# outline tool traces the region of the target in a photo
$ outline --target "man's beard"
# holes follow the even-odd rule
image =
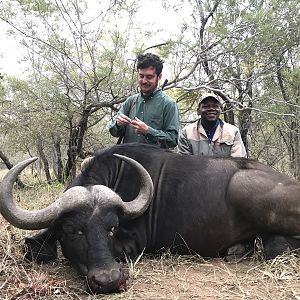
[[[140,87],[142,88],[140,88],[143,94],[150,94],[152,93],[157,89],[158,85],[158,79],[153,87],[150,88],[152,89],[148,89],[147,86],[145,86],[146,88],[145,92],[143,89],[143,86]]]

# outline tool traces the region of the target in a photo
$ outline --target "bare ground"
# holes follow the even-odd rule
[[[61,255],[55,263],[42,266],[24,260],[22,250],[23,236],[31,234],[14,228],[0,217],[0,299],[78,299],[103,299],[107,300],[124,299],[238,299],[300,299],[300,258],[290,254],[284,255],[268,262],[258,259],[257,255],[237,263],[227,263],[220,259],[204,260],[200,257],[194,256],[176,256],[166,253],[159,257],[144,256],[137,261],[128,261],[127,265],[130,275],[127,292],[108,295],[89,295],[86,291],[84,279],[79,277],[66,260]]]

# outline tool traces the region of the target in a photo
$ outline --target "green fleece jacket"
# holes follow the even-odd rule
[[[179,114],[177,104],[170,97],[163,93],[161,89],[159,89],[152,94],[145,97],[141,94],[139,94],[128,97],[119,110],[118,114],[124,114],[133,119],[137,117],[149,126],[149,130],[147,134],[143,135],[135,133],[132,127],[128,126],[118,126],[116,123],[116,118],[114,118],[108,127],[112,136],[119,137],[124,134],[124,138],[123,143],[137,142],[149,144],[156,144],[164,148],[171,148],[176,147],[178,142],[179,122]]]

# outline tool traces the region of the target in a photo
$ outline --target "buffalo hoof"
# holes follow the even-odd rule
[[[243,244],[242,243],[231,246],[230,248],[228,248],[225,256],[225,260],[232,263],[237,262],[243,259],[253,252],[253,248],[249,248],[249,244],[247,243]]]

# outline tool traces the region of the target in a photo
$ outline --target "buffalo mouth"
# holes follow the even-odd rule
[[[128,270],[122,269],[113,269],[109,271],[97,270],[90,271],[87,277],[87,287],[88,291],[92,294],[105,294],[123,292],[127,291],[127,281],[129,277]]]

